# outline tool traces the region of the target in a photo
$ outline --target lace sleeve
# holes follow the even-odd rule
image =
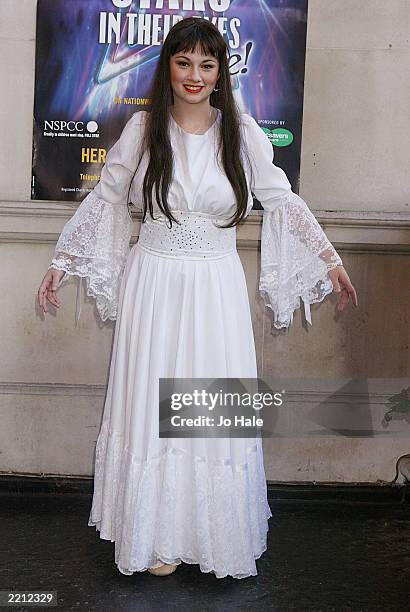
[[[263,215],[261,241],[261,268],[259,284],[259,290],[266,306],[273,310],[273,325],[277,328],[289,327],[292,322],[294,311],[300,307],[300,300],[303,301],[306,320],[312,325],[310,307],[312,303],[320,302],[333,291],[333,285],[328,275],[328,271],[342,264],[342,260],[326,236],[321,227],[303,199],[291,191],[274,211],[264,211]]]
[[[62,270],[66,273],[60,282],[60,286],[71,275],[78,275],[78,289],[80,289],[81,278],[85,278],[87,285],[87,295],[95,298],[98,312],[103,321],[108,319],[115,320],[117,312],[117,307],[120,283],[128,252],[132,229],[132,221],[128,213],[127,207],[109,203],[99,198],[93,190],[82,202],[73,216],[65,225],[57,243],[50,268]],[[79,318],[79,293],[77,298],[76,323]]]
[[[119,139],[107,153],[100,181],[81,203],[72,217],[64,226],[56,245],[52,261],[49,267],[66,272],[58,286],[74,274],[78,278],[78,285],[76,315],[76,324],[79,318],[81,278],[85,278],[87,295],[95,299],[98,312],[102,321],[116,319],[119,294],[122,276],[129,250],[129,244],[132,232],[132,220],[128,212],[126,197],[131,179],[137,163],[137,142],[140,131],[141,113],[137,112],[131,118],[126,125]]]
[[[266,306],[273,311],[273,324],[277,329],[289,327],[292,322],[294,312],[303,302],[306,320],[312,325],[310,307],[311,303],[320,302],[333,291],[333,285],[327,271],[343,264],[341,259],[304,200],[291,190],[291,186],[284,171],[272,163],[274,154],[273,148],[268,138],[252,117],[244,114],[245,123],[247,127],[247,145],[252,158],[253,183],[250,187],[264,208],[261,237],[261,267],[259,283],[259,291]]]

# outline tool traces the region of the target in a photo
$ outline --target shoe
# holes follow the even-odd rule
[[[162,564],[161,566],[153,568],[148,568],[148,572],[154,575],[161,576],[163,576],[168,575],[172,573],[176,570],[178,566],[174,564]]]

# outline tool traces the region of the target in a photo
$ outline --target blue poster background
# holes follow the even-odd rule
[[[232,0],[221,13],[210,8],[220,3],[204,2],[205,11],[155,9],[156,1],[146,2],[151,8],[141,9],[141,0],[133,1],[129,7],[118,8],[113,0],[38,0],[37,12],[35,92],[34,111],[32,199],[80,201],[95,185],[102,166],[103,155],[118,138],[125,123],[136,110],[149,109],[148,88],[164,37],[176,18],[196,15],[214,20],[228,43],[231,55],[230,70],[235,97],[240,108],[253,116],[267,133],[275,149],[275,163],[285,170],[294,191],[298,192],[300,163],[306,42],[307,0]],[[108,41],[108,25],[110,21],[115,24],[112,40]],[[255,208],[260,207],[255,199]]]

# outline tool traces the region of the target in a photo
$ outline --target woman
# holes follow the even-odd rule
[[[257,574],[255,561],[265,551],[269,517],[261,438],[158,438],[158,378],[257,378],[253,331],[245,277],[236,246],[236,225],[252,208],[251,188],[264,207],[260,291],[273,313],[275,327],[288,327],[302,297],[309,318],[309,303],[321,300],[334,289],[342,291],[338,309],[345,308],[350,296],[356,305],[357,297],[339,257],[305,203],[293,192],[284,172],[272,163],[272,145],[251,116],[237,112],[230,84],[227,44],[215,26],[201,18],[187,18],[174,25],[165,39],[152,83],[150,112],[136,111],[107,155],[100,181],[63,229],[50,267],[39,289],[39,302],[46,313],[48,301],[58,308],[57,286],[70,275],[86,278],[88,295],[94,296],[101,319],[117,319],[103,419],[96,447],[94,493],[89,523],[100,531],[100,537],[115,542],[115,561],[121,574],[147,570],[158,575],[170,574],[182,562],[198,564],[202,572],[212,572],[218,577],[243,578]],[[138,242],[129,250],[132,222],[126,207],[129,194],[134,207],[144,213]]]

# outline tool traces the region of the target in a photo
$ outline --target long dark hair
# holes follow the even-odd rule
[[[219,134],[217,156],[221,153],[223,168],[235,194],[237,209],[228,224],[220,227],[232,227],[241,221],[246,213],[248,198],[248,187],[244,169],[239,152],[243,152],[249,162],[249,157],[241,137],[240,122],[240,113],[233,96],[228,64],[229,56],[229,49],[223,37],[216,26],[206,19],[194,17],[189,17],[179,21],[171,28],[164,41],[153,78],[149,94],[151,101],[150,110],[147,114],[137,169],[145,151],[149,151],[149,161],[143,182],[143,223],[148,209],[153,218],[153,209],[152,194],[154,189],[157,202],[160,209],[168,218],[172,227],[172,220],[178,223],[168,206],[167,197],[173,173],[173,152],[169,136],[169,108],[173,103],[173,94],[170,78],[170,57],[182,51],[193,52],[198,47],[203,54],[215,57],[219,62],[219,76],[217,84],[218,91],[213,91],[210,96],[210,105],[222,110]]]

